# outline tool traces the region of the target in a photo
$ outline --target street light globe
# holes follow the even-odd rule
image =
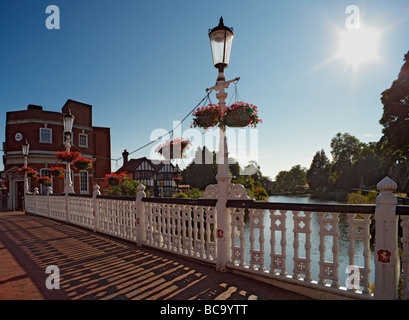
[[[29,152],[29,148],[30,146],[27,141],[27,139],[22,145],[22,152],[24,156],[28,156]]]
[[[63,116],[64,132],[72,132],[73,125],[75,117],[72,115],[70,109],[69,112]]]
[[[209,35],[212,52],[214,66],[221,72],[228,66],[231,52],[232,42],[234,37],[233,28],[226,27],[223,22],[223,18],[221,16],[218,26],[210,30],[209,31]]]

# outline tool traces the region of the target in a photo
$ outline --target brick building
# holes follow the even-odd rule
[[[49,169],[57,165],[65,168],[65,164],[59,163],[55,155],[57,151],[65,151],[63,135],[63,114],[70,112],[75,116],[71,146],[71,151],[79,151],[83,157],[93,159],[94,164],[92,169],[72,172],[72,179],[75,193],[92,194],[94,184],[103,184],[105,174],[111,173],[110,148],[110,128],[92,126],[92,106],[69,99],[62,108],[62,112],[44,111],[42,106],[29,105],[26,110],[7,112],[6,118],[5,139],[3,146],[4,154],[3,158],[4,168],[3,176],[5,177],[7,190],[7,207],[10,209],[22,207],[22,199],[24,191],[24,176],[17,171],[24,165],[24,158],[22,152],[22,143],[27,140],[30,145],[28,160],[28,165],[37,171],[38,175],[49,175]],[[64,179],[58,178],[52,178],[53,193],[62,193],[64,189]],[[29,179],[29,191],[32,192],[36,186],[42,193],[47,191],[38,184],[35,179]]]

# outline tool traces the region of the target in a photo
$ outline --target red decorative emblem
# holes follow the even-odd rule
[[[223,238],[223,230],[219,229],[218,228],[217,233],[218,238]]]
[[[140,218],[137,218],[136,221],[139,226],[140,223]]]
[[[384,250],[382,249],[378,251],[377,250],[378,257],[378,261],[379,261],[383,263],[389,263],[390,261],[391,252],[387,251],[389,250]]]

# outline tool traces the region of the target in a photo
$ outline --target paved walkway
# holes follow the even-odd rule
[[[105,300],[114,299],[127,300],[131,299],[142,300],[305,300],[309,298],[288,291],[234,274],[216,272],[214,267],[189,260],[146,247],[140,248],[131,243],[106,236],[74,226],[40,217],[25,214],[21,212],[0,212],[0,300]],[[59,284],[50,278],[55,271],[45,272],[50,264],[59,267],[60,276],[59,289],[47,289],[46,283],[55,285]]]

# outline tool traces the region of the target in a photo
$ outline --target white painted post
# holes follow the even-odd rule
[[[100,187],[97,183],[93,188],[94,189],[93,194],[93,231],[95,232],[97,231],[99,226],[98,221],[99,214],[98,213],[98,206],[97,195],[98,197],[101,193],[100,191]]]
[[[35,187],[34,192],[34,204],[35,210],[34,208],[35,213],[33,214],[37,215],[37,195],[39,192],[39,191],[38,187]]]
[[[145,220],[144,207],[142,200],[146,195],[145,191],[145,187],[142,183],[137,186],[137,191],[138,189],[135,206],[136,213],[135,211],[136,217],[136,242],[138,246],[142,246],[146,238],[145,224]]]
[[[69,221],[69,214],[70,210],[69,205],[69,193],[65,193],[65,198],[66,214],[66,222],[68,225]]]
[[[397,184],[388,177],[386,177],[378,183],[377,188],[380,192],[376,200],[375,221],[376,226],[374,259],[375,257],[375,290],[374,295],[375,299],[390,300],[398,299],[398,294],[397,290],[398,286],[400,271],[400,261],[398,247],[398,216],[396,215],[397,197],[391,193],[397,188]]]
[[[49,198],[50,194],[52,194],[53,193],[52,188],[53,187],[49,186],[47,188],[47,206],[48,216],[50,219],[50,196]]]

